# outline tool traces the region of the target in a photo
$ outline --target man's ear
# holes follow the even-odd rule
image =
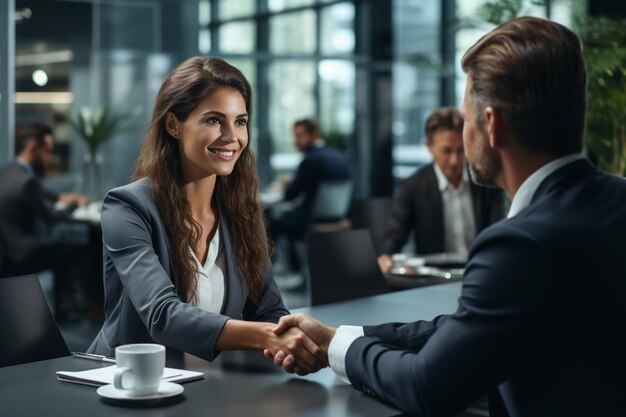
[[[491,106],[487,106],[483,112],[483,127],[488,139],[489,146],[492,148],[500,147],[505,137],[506,131],[506,124],[500,113],[496,109]]]
[[[181,124],[174,114],[171,112],[167,112],[166,116],[165,125],[166,130],[173,138],[180,139],[180,134]]]
[[[24,152],[28,154],[31,154],[37,150],[38,148],[37,144],[35,140],[29,140],[25,145],[23,151]]]

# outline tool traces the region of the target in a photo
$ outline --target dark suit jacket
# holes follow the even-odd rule
[[[215,345],[223,326],[229,318],[260,321],[277,322],[280,317],[288,313],[283,304],[280,293],[272,277],[272,269],[268,259],[266,270],[266,287],[257,305],[247,296],[248,292],[233,254],[226,217],[228,213],[221,213],[219,223],[220,237],[223,247],[226,264],[225,279],[225,300],[220,314],[209,313],[181,300],[176,291],[177,282],[170,261],[172,254],[166,229],[153,198],[150,181],[146,178],[110,191],[103,201],[102,224],[104,255],[105,318],[103,326],[90,347],[89,352],[112,356],[116,346],[130,343],[155,342],[211,361],[217,354]]]
[[[299,166],[293,181],[285,191],[284,200],[291,201],[302,196],[303,202],[295,209],[296,215],[303,224],[303,231],[306,231],[310,220],[317,190],[320,182],[324,181],[343,180],[347,180],[351,178],[351,170],[346,156],[341,152],[335,149],[325,146],[315,147],[306,152],[304,158]]]
[[[37,177],[29,173],[19,163],[13,162],[0,170],[0,232],[3,236],[8,247],[7,260],[18,263],[26,261],[37,252],[37,250],[43,242],[36,232],[36,224],[38,220],[48,223],[67,218],[76,205],[58,211],[53,209],[53,204],[58,200],[58,195],[44,189]]]
[[[390,324],[365,328],[366,337],[358,338],[349,348],[346,361],[348,377],[355,387],[394,404],[409,413],[422,416],[453,416],[475,399],[497,385],[510,416],[557,417],[622,416],[626,415],[626,333],[623,326],[626,321],[626,180],[595,169],[586,159],[568,165],[551,174],[539,187],[530,205],[513,218],[497,223],[480,234],[472,244],[457,311],[449,316],[441,316],[430,322],[419,321],[407,324]]]
[[[433,164],[431,163],[400,183],[397,188],[392,210],[382,247],[382,253],[391,254],[401,252],[410,232],[414,233],[417,254],[425,254],[445,252],[443,210],[443,204]],[[476,185],[470,181],[470,189],[477,234],[488,226],[504,217],[504,193],[500,190]]]
[[[273,234],[273,241],[277,235],[284,235],[299,238],[303,237],[313,219],[313,209],[318,186],[323,181],[335,181],[348,180],[352,176],[348,160],[342,152],[325,146],[313,148],[305,153],[304,158],[300,164],[292,182],[285,191],[284,201],[291,201],[301,198],[302,202],[291,210],[286,212],[279,219],[272,218],[270,229]]]

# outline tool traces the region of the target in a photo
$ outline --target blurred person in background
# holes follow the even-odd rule
[[[306,118],[294,122],[293,129],[296,146],[304,155],[292,181],[287,183],[284,193],[283,202],[292,205],[290,209],[280,213],[272,212],[270,216],[270,235],[274,243],[281,235],[290,239],[303,239],[313,219],[313,209],[319,184],[324,181],[338,181],[351,179],[351,172],[350,165],[346,156],[343,152],[328,146],[322,138],[319,123],[315,118]],[[299,270],[300,266],[296,255],[291,251],[290,261],[292,270]]]
[[[42,223],[50,225],[56,222],[68,219],[75,208],[89,204],[89,198],[74,193],[58,194],[44,188],[41,182],[49,166],[54,143],[52,129],[46,125],[33,124],[18,131],[16,142],[16,159],[0,170],[0,237],[7,249],[0,273],[4,276],[36,273],[45,270],[53,270],[55,279],[55,297],[57,313],[60,317],[72,310],[80,308],[76,293],[82,274],[87,274],[89,254],[86,246],[67,243],[49,239],[39,231],[38,224]]]
[[[436,109],[427,119],[425,125],[426,143],[434,161],[400,183],[395,194],[392,212],[382,246],[383,253],[377,259],[382,272],[388,272],[392,265],[391,255],[401,252],[411,232],[414,236],[416,253],[422,255],[437,253],[467,253],[473,239],[483,229],[504,217],[504,196],[501,190],[480,186],[470,181],[465,161],[462,137],[463,121],[458,110],[452,107]]]

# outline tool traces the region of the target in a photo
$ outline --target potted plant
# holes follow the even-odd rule
[[[85,157],[85,181],[87,194],[93,199],[101,199],[100,178],[100,173],[101,157],[98,153],[100,146],[112,137],[115,133],[119,131],[126,117],[126,116],[120,113],[114,113],[110,111],[107,106],[101,106],[96,109],[84,108],[70,112],[69,123],[83,141],[87,147],[88,151]]]
[[[585,142],[590,153],[598,167],[622,176],[626,174],[626,20],[619,20],[600,17],[590,17],[583,19],[579,19],[580,33],[583,43],[585,57],[588,69],[588,107],[586,125]]]
[[[626,20],[611,19],[604,17],[580,16],[574,20],[577,26],[576,30],[581,38],[588,71],[588,109],[586,118],[585,143],[591,158],[599,168],[622,176],[626,174]],[[498,1],[487,1],[480,6],[476,14],[479,20],[496,25],[503,23],[524,13],[524,5],[522,0],[502,0]],[[544,0],[530,0],[532,5],[546,7],[546,15],[550,4]]]

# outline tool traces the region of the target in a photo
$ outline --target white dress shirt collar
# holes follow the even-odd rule
[[[542,182],[551,174],[560,168],[566,165],[584,158],[584,156],[580,153],[576,153],[556,159],[543,166],[528,177],[522,184],[513,198],[507,217],[511,218],[515,216],[529,205],[536,191]]]
[[[23,158],[17,157],[16,159],[16,163],[23,167],[26,171],[27,172],[32,175],[36,175],[35,174],[33,167],[25,160]]]
[[[198,272],[197,277],[196,306],[206,311],[219,314],[223,306],[225,294],[225,278],[224,274],[225,268],[225,264],[223,252],[221,249],[219,226],[208,247],[206,260],[203,265],[190,247],[190,249],[197,264]]]
[[[469,178],[467,173],[467,169],[463,168],[462,178],[460,183],[458,187],[456,187],[451,183],[437,164],[438,163],[433,163],[434,169],[438,184],[438,188],[440,192],[444,192],[447,187],[453,188],[451,189],[461,190],[469,184]]]

